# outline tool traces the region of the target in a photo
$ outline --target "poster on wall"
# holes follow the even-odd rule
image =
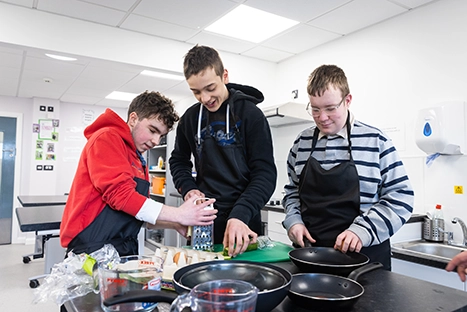
[[[47,151],[46,160],[56,160],[55,149],[55,143],[47,143]]]
[[[85,125],[90,125],[94,120],[94,111],[92,110],[84,110],[83,108],[82,115],[82,123]]]
[[[39,122],[40,127],[39,134],[39,139],[47,140],[51,140],[52,138],[52,134],[54,130],[53,121],[52,119],[40,119]]]
[[[40,140],[36,140],[36,147],[35,156],[35,160],[41,160],[43,159],[43,155],[44,141]]]

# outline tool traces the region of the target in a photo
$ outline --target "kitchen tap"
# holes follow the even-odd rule
[[[443,229],[439,227],[438,226],[438,231],[442,232],[443,234],[444,232],[445,237],[445,241],[448,245],[452,245],[453,243],[453,232],[451,231],[444,231],[444,229]]]
[[[467,227],[465,223],[459,218],[458,217],[454,217],[452,220],[453,225],[454,224],[459,223],[460,227],[461,226],[463,234],[463,238],[462,243],[463,246],[467,246]]]

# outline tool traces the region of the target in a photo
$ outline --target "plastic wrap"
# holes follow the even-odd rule
[[[113,245],[108,244],[100,249],[88,255],[84,253],[77,255],[72,252],[68,252],[68,257],[63,261],[53,265],[52,269],[50,274],[46,276],[44,280],[39,287],[34,290],[34,295],[33,304],[49,301],[55,302],[59,306],[72,299],[78,297],[83,296],[91,292],[99,293],[97,273],[97,264],[102,263],[118,263],[120,258],[118,253]]]
[[[257,241],[258,249],[263,250],[261,249],[266,249],[271,248],[275,246],[275,243],[267,236],[259,236],[258,238],[257,236]]]

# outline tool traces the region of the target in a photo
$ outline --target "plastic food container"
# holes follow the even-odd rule
[[[101,298],[101,305],[102,309],[107,312],[122,311],[126,312],[133,311],[151,311],[156,307],[157,303],[151,302],[137,302],[117,304],[106,307],[102,303],[106,299],[133,290],[149,289],[156,290],[161,290],[161,281],[163,266],[163,262],[162,258],[154,256],[142,256],[136,255],[132,256],[121,257],[119,263],[100,264],[98,269],[99,277],[99,290]]]

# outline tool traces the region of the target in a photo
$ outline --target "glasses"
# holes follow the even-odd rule
[[[344,101],[347,96],[347,95],[342,98],[342,100],[338,103],[340,104],[328,106],[322,109],[314,107],[312,107],[310,102],[308,102],[306,109],[309,115],[311,115],[313,117],[318,117],[320,116],[322,111],[328,116],[332,116],[332,115],[336,114],[337,110],[341,105]]]

